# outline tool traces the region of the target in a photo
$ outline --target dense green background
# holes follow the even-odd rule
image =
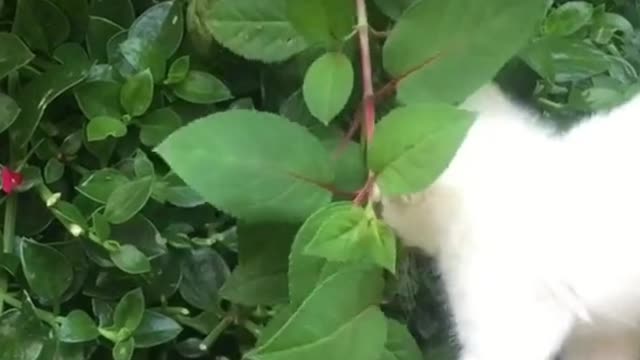
[[[405,194],[427,187],[448,163],[472,122],[472,115],[454,107],[493,76],[518,99],[564,129],[587,114],[613,107],[636,93],[640,63],[640,2],[635,0],[580,1],[510,0],[405,0],[367,0],[373,83],[377,93],[377,134],[372,141],[345,134],[360,118],[363,72],[360,62],[355,0],[0,0],[0,164],[21,172],[25,180],[12,194],[1,197],[3,252],[0,258],[0,360],[163,359],[221,358],[236,359],[347,359],[418,360],[422,349],[429,359],[452,359],[455,353],[440,286],[428,259],[400,248],[388,227],[376,218],[366,196],[368,169],[376,174],[384,194]],[[360,208],[349,201],[358,193]]]

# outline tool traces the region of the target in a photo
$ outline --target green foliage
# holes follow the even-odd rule
[[[138,359],[216,357],[265,360],[316,359],[419,360],[424,350],[428,358],[453,359],[447,332],[436,320],[417,324],[401,314],[415,314],[416,283],[405,255],[388,226],[376,217],[370,195],[374,181],[389,196],[405,195],[425,189],[446,169],[473,123],[473,115],[455,106],[491,78],[531,85],[524,90],[546,113],[562,120],[615,106],[636,93],[640,66],[639,5],[622,1],[411,0],[370,0],[359,10],[357,0],[0,0],[0,165],[23,176],[20,184],[0,197],[3,218],[0,265],[0,359],[33,360]],[[434,299],[439,297],[429,292],[420,302],[432,319],[444,318]],[[420,347],[413,336],[427,334]]]

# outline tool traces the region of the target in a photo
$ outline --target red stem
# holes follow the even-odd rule
[[[358,29],[360,48],[363,88],[363,129],[367,143],[371,142],[374,134],[376,113],[375,106],[375,99],[373,87],[369,35],[369,29],[366,6],[365,0],[356,0],[358,23]]]

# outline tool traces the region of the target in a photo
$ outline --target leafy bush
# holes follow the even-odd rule
[[[420,346],[434,357],[447,358],[450,351],[435,291],[420,291],[414,261],[399,246],[390,228],[378,219],[370,196],[375,181],[386,195],[402,195],[425,189],[445,168],[473,122],[474,115],[454,107],[494,76],[537,101],[543,112],[561,119],[617,105],[635,92],[640,64],[639,9],[635,2],[573,1],[467,0],[350,0],[0,0],[0,161],[2,168],[3,251],[0,260],[0,356],[1,360],[195,358],[211,355],[232,359],[420,359]]]

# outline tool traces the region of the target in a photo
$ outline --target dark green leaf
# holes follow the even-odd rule
[[[64,165],[59,160],[55,158],[50,158],[47,162],[44,169],[44,179],[47,184],[52,183],[57,181],[61,179],[64,174]]]
[[[150,177],[135,180],[115,189],[110,195],[107,201],[104,213],[111,223],[116,224],[121,224],[132,218],[136,213],[142,209],[147,202],[151,194],[154,179]]]
[[[21,110],[17,103],[10,97],[0,92],[0,133],[4,132],[4,131],[10,127],[20,114]],[[2,44],[0,48],[1,49]]]
[[[19,69],[28,63],[34,58],[34,54],[29,49],[16,35],[2,32],[4,33],[0,33],[0,80],[2,79],[11,72]]]
[[[199,248],[191,251],[183,256],[182,267],[183,277],[180,286],[180,295],[191,305],[203,310],[208,310],[217,309],[219,300],[218,290],[229,276],[229,270],[223,259],[213,250],[209,248]]]
[[[51,209],[57,219],[65,225],[72,235],[77,236],[75,237],[82,235],[87,228],[88,230],[88,222],[78,208],[74,205],[65,201],[59,200],[55,204]]]
[[[58,337],[61,341],[69,343],[74,343],[90,341],[96,339],[99,335],[98,330],[93,320],[87,313],[81,310],[73,310],[62,320],[58,334]]]
[[[186,101],[198,104],[211,104],[233,98],[229,90],[221,81],[211,74],[204,72],[192,70],[188,72],[184,80],[178,83],[173,86],[173,91],[176,96]]]
[[[9,310],[0,315],[0,344],[3,359],[14,360],[37,360],[42,352],[46,341],[48,337],[48,330],[34,314],[30,311]]]
[[[95,172],[77,186],[78,191],[85,196],[97,202],[105,204],[110,196],[116,189],[121,187],[129,182],[126,176],[125,176],[120,172],[114,169],[105,168]]]
[[[353,30],[355,26],[355,1],[331,0],[287,0],[287,12],[288,18],[295,28],[300,33],[306,38],[309,43],[320,43],[326,47],[333,48],[342,43]]]
[[[111,238],[122,244],[127,244],[134,245],[149,258],[154,258],[167,252],[164,239],[159,235],[158,231],[153,224],[148,219],[143,216],[138,214],[129,220],[121,224],[115,224],[111,226]]]
[[[130,0],[91,0],[90,15],[107,19],[123,28],[129,28],[135,19],[134,9]]]
[[[273,114],[244,110],[234,110],[215,114],[193,122],[170,135],[156,150],[182,179],[208,201],[220,208],[244,219],[254,221],[299,221],[330,201],[331,193],[318,184],[332,183],[333,177],[329,156],[321,143],[301,127]],[[204,166],[217,169],[215,172],[202,171]]]
[[[335,138],[322,141],[329,152],[334,154],[333,159],[336,177],[335,182],[335,187],[340,190],[346,192],[356,192],[364,186],[366,182],[368,174],[368,170],[366,166],[363,148],[360,144],[350,141],[345,144],[342,138],[336,139]]]
[[[47,53],[64,42],[68,37],[70,33],[70,24],[66,16],[55,4],[48,0],[22,0],[17,3],[13,27],[13,32],[21,37],[27,44],[30,48]]]
[[[47,245],[38,243],[32,240],[24,238],[20,242],[20,256],[23,272],[31,290],[41,299],[49,303],[54,303],[58,301],[71,284],[73,277],[73,271],[70,262],[59,252],[53,248]],[[55,272],[50,270],[55,268]]]
[[[134,332],[133,337],[137,348],[147,348],[156,346],[170,341],[177,337],[183,329],[175,320],[156,312],[150,311],[145,311],[144,315],[140,324]]]
[[[87,30],[89,19],[89,8],[88,1],[84,0],[54,0],[55,4],[64,12],[70,23],[70,38],[75,41],[80,42],[82,41]]]
[[[109,39],[124,29],[116,23],[106,18],[91,16],[89,21],[86,39],[87,49],[90,56],[95,59],[101,62],[105,62],[108,60],[107,51],[107,43]],[[102,3],[104,0],[100,0]]]
[[[181,1],[163,1],[145,11],[142,15],[135,20],[129,31],[129,37],[134,38],[140,38],[150,42],[157,51],[160,56],[167,59],[173,55],[178,48],[182,40],[184,28],[184,21]]]
[[[129,78],[123,86],[120,93],[120,102],[124,110],[131,116],[140,116],[144,114],[150,106],[153,99],[154,82],[152,72],[148,69],[147,69]]]
[[[17,273],[18,269],[20,266],[20,258],[12,254],[2,253],[0,256],[0,267],[6,271],[14,277]]]

